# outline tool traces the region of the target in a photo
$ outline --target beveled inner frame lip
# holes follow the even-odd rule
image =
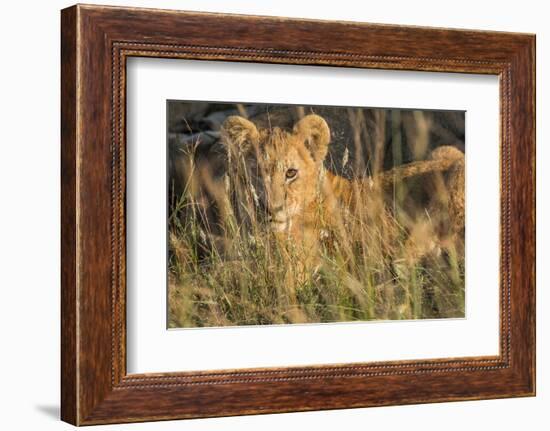
[[[113,357],[119,356],[119,370],[123,370],[121,386],[157,387],[161,384],[166,386],[192,385],[197,383],[214,385],[249,380],[271,382],[280,380],[319,379],[330,377],[382,376],[465,370],[489,370],[509,367],[510,335],[510,282],[504,275],[510,271],[510,230],[509,207],[510,194],[509,175],[505,170],[510,168],[509,140],[508,134],[510,120],[509,113],[509,64],[495,61],[474,62],[465,59],[454,63],[455,67],[444,72],[464,73],[469,65],[484,65],[484,74],[498,75],[499,79],[501,103],[500,147],[501,159],[500,233],[501,243],[499,300],[500,306],[499,356],[469,357],[318,365],[283,367],[268,367],[207,371],[126,374],[126,350],[124,346],[118,349],[113,345]],[[291,58],[299,65],[320,65],[327,59],[336,59],[341,66],[383,69],[387,68],[387,62],[412,60],[408,57],[347,55],[340,53],[327,53],[303,51],[261,50],[250,48],[231,48],[220,46],[194,46],[113,41],[113,80],[114,96],[111,109],[119,114],[113,116],[113,199],[117,202],[113,206],[113,219],[125,220],[125,212],[116,211],[117,208],[124,208],[125,195],[119,189],[124,184],[126,139],[125,135],[126,117],[126,60],[130,57],[145,57],[179,59],[216,59],[226,61],[254,61],[289,64],[283,60]],[[119,298],[126,295],[125,272],[114,277],[113,292]],[[113,325],[121,331],[124,326],[125,313],[120,312],[113,301]],[[113,249],[120,251],[115,261],[125,270],[125,250],[113,244]],[[430,63],[439,64],[442,59],[422,58],[426,70],[432,71]],[[121,344],[126,340],[119,331],[115,335]],[[123,233],[115,230],[112,238],[118,237],[121,242]],[[363,66],[367,61],[368,67]]]
[[[535,36],[526,34],[248,16],[82,5],[62,10],[61,100],[62,232],[61,419],[77,425],[360,407],[535,395]],[[307,65],[320,65],[399,70],[493,74],[500,78],[500,355],[494,356],[265,368],[166,373],[126,374],[125,162],[126,59],[131,56]]]

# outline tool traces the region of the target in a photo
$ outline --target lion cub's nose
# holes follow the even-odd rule
[[[268,218],[270,221],[278,214],[282,212],[283,210],[283,205],[271,206],[273,205],[268,205]]]

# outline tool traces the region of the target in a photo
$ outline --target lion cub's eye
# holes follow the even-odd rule
[[[291,168],[287,170],[285,175],[286,177],[286,179],[294,179],[296,176],[298,171],[296,170],[298,169]]]

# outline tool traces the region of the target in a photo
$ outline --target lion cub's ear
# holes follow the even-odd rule
[[[255,125],[250,121],[240,116],[229,116],[224,122],[221,127],[221,133],[222,141],[229,151],[236,153],[246,154],[258,145],[259,137],[259,133]]]
[[[328,125],[322,117],[314,114],[310,114],[298,121],[293,128],[294,133],[301,137],[303,139],[306,146],[311,153],[314,160],[318,163],[322,163],[327,155],[328,145],[330,142],[330,130]]]

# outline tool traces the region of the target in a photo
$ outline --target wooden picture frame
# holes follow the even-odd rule
[[[525,396],[535,395],[535,35],[399,26],[110,7],[77,5],[62,11],[61,41],[62,173],[62,234],[61,417],[66,422],[81,425],[360,407]],[[501,192],[500,311],[500,355],[492,357],[473,357],[339,365],[128,375],[126,371],[125,272],[125,64],[131,56],[355,67],[360,68],[471,73],[499,75],[500,83]]]

